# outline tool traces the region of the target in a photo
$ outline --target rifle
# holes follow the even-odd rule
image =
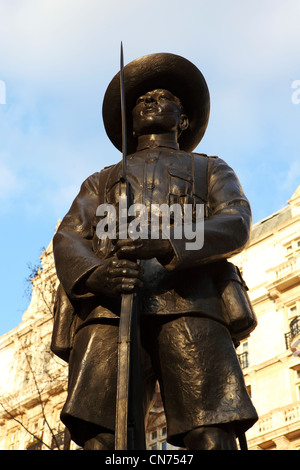
[[[139,449],[145,449],[145,434],[143,418],[142,401],[142,386],[139,335],[139,318],[137,306],[136,294],[122,294],[119,330],[118,353],[117,389],[116,412],[115,441],[115,446],[116,450]],[[119,200],[119,205],[124,208],[128,208],[131,191],[126,176],[127,136],[126,116],[124,82],[124,73],[123,46],[121,41],[120,62],[120,85],[121,105],[122,127],[122,176],[120,181]]]
[[[248,447],[245,433],[243,433],[239,435],[238,438],[240,446],[240,450],[248,450]]]

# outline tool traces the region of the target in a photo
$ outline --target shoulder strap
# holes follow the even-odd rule
[[[195,196],[199,198],[206,204],[208,197],[208,183],[207,179],[208,167],[208,155],[202,154],[192,153],[193,161],[192,166],[193,164],[193,192]]]
[[[99,204],[104,203],[106,202],[107,186],[110,174],[115,165],[111,165],[104,168],[100,171],[99,182]]]

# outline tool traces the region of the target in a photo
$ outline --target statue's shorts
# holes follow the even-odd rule
[[[196,315],[166,316],[145,316],[141,318],[142,360],[146,409],[151,406],[157,379],[159,383],[167,421],[167,441],[176,446],[183,446],[182,436],[189,431],[200,426],[234,422],[237,436],[251,427],[257,419],[257,414],[246,389],[243,376],[231,338],[226,327],[216,321]],[[81,446],[88,439],[101,432],[113,432],[115,423],[117,376],[117,357],[118,323],[112,319],[101,322],[87,325],[77,331],[69,363],[69,377],[68,396],[62,412],[62,420],[70,430],[72,439]]]

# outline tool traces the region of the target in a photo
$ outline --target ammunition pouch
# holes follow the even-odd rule
[[[226,262],[218,263],[220,268],[217,273],[216,280],[221,297],[223,306],[223,314],[228,328],[235,344],[247,338],[257,325],[257,319],[247,292],[248,288],[238,268],[232,263],[225,261]]]

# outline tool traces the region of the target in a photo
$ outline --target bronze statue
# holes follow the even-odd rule
[[[204,205],[204,245],[198,249],[186,249],[187,240],[182,230],[182,237],[174,236],[174,230],[170,230],[168,239],[164,236],[160,224],[158,236],[151,237],[151,225],[149,221],[149,233],[140,238],[118,237],[119,224],[117,220],[115,238],[98,238],[97,229],[101,217],[96,209],[104,203],[118,209],[123,162],[110,166],[86,179],[71,207],[58,229],[53,241],[56,269],[61,285],[57,294],[52,350],[69,362],[69,378],[68,395],[61,417],[75,442],[87,449],[111,450],[115,448],[115,421],[117,378],[118,330],[122,295],[135,293],[140,321],[140,345],[143,392],[140,398],[145,416],[151,406],[155,384],[158,379],[166,415],[168,442],[191,450],[212,449],[237,449],[236,439],[255,423],[257,415],[246,389],[243,376],[235,350],[235,345],[255,327],[256,321],[239,272],[227,259],[244,248],[249,238],[251,223],[250,205],[233,170],[220,158],[192,153],[205,133],[209,117],[210,101],[209,92],[203,75],[190,61],[173,54],[160,53],[142,57],[124,67],[124,81],[126,101],[128,154],[126,160],[126,174],[133,203],[143,205],[149,213],[153,204],[188,205],[192,207],[194,224],[198,205]],[[103,104],[103,119],[108,136],[118,149],[122,150],[122,128],[120,106],[120,72],[108,85]]]

